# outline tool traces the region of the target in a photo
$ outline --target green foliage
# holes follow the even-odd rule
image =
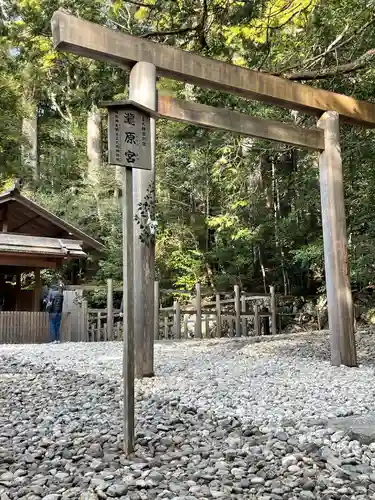
[[[373,99],[375,74],[372,60],[354,72],[340,72],[340,65],[358,59],[375,46],[373,7],[367,2],[360,6],[355,0],[269,0],[265,1],[145,0],[140,2],[85,0],[25,0],[14,2],[4,2],[5,16],[0,29],[0,184],[7,187],[16,175],[26,180],[28,194],[53,211],[105,243],[106,251],[98,263],[93,259],[81,267],[72,265],[64,270],[66,276],[76,275],[81,279],[122,279],[122,235],[120,206],[121,184],[113,169],[105,166],[92,173],[86,157],[87,112],[99,101],[127,97],[127,74],[123,69],[54,51],[49,26],[52,13],[58,6],[89,20],[109,27],[238,65],[295,78],[302,72],[311,72],[308,84],[347,94],[362,99]],[[157,272],[163,286],[192,289],[196,281],[224,290],[236,282],[251,290],[261,290],[272,282],[281,291],[314,290],[324,285],[324,272],[317,159],[314,155],[279,145],[159,120],[157,126],[157,153],[156,212],[152,206],[153,191],[136,213],[136,221],[142,226],[144,241],[152,241],[149,220],[157,220]],[[343,125],[342,134],[351,277],[353,284],[364,286],[375,281],[374,251],[375,233],[375,170],[372,165],[375,154],[375,132]],[[157,84],[159,93],[235,110],[265,118],[291,122],[308,127],[314,125],[314,118],[230,95],[160,78]],[[21,163],[21,120],[36,103],[39,116],[39,152],[40,184],[37,189],[30,184],[31,174]],[[316,79],[321,69],[337,68],[328,78]]]
[[[20,151],[23,141],[20,132],[20,126],[23,112],[21,102],[21,86],[15,69],[14,62],[9,52],[9,46],[0,40],[0,139],[0,183],[4,182],[8,175],[14,173],[19,165],[20,157]]]

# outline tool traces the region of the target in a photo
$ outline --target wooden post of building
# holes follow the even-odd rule
[[[275,288],[274,286],[270,286],[270,295],[271,315],[271,334],[276,336],[277,332],[277,310],[276,299]]]
[[[202,319],[201,298],[201,287],[200,283],[196,283],[196,294],[195,303],[196,313],[195,334],[195,338],[202,338]]]
[[[323,113],[317,125],[324,130],[325,150],[321,153],[319,162],[320,172],[320,186],[326,282],[331,348],[331,364],[335,366],[342,364],[349,366],[357,366],[357,360],[353,322],[353,311],[352,298],[348,274],[348,261],[343,179],[342,165],[339,132],[339,116],[337,112],[330,111]]]
[[[107,281],[107,338],[104,340],[113,340],[113,281],[110,277]]]
[[[33,310],[39,313],[40,309],[41,291],[41,283],[40,270],[39,268],[35,268],[34,273],[35,278],[35,282],[33,298]]]
[[[241,295],[241,312],[244,314],[246,314],[246,296],[243,292]],[[247,336],[247,319],[244,315],[242,318],[242,334],[243,336]]]
[[[139,378],[153,376],[154,372],[154,299],[155,263],[155,241],[142,242],[141,237],[144,230],[134,219],[134,328],[136,358],[135,365],[135,376]],[[133,66],[130,73],[129,88],[129,99],[134,101],[152,110],[156,110],[156,66],[147,62],[139,62]],[[136,169],[134,173],[134,207],[138,215],[139,205],[146,203],[146,196],[150,197],[148,203],[154,204],[155,182],[155,119],[151,119],[150,130],[151,152],[151,170],[144,170]]]
[[[254,332],[255,336],[259,336],[261,335],[260,320],[259,310],[259,306],[260,305],[256,304],[254,306]]]
[[[181,310],[179,301],[175,301],[174,304],[174,329],[175,339],[180,339],[181,337]]]
[[[159,338],[159,319],[160,309],[159,311],[160,305],[160,291],[159,282],[155,280],[154,285],[154,315],[153,319],[154,323],[154,340],[158,340]]]
[[[221,327],[222,329],[221,322],[221,311],[220,294],[216,294],[216,321],[217,327],[216,331],[216,335],[219,339],[221,336]]]
[[[234,298],[235,318],[235,333],[236,337],[240,337],[241,335],[241,319],[240,312],[241,314],[240,293],[240,289],[239,285],[235,285],[234,288]]]

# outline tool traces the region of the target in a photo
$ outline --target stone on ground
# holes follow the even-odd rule
[[[350,416],[334,419],[330,419],[328,422],[328,426],[333,429],[336,429],[344,434],[348,434],[352,440],[357,440],[361,443],[367,445],[375,442],[375,413],[371,413],[367,415],[355,416]]]
[[[126,457],[122,451],[122,394],[121,373],[122,347],[120,343],[63,344],[32,346],[0,346],[0,500],[96,500],[116,498],[122,500],[168,499],[189,500],[199,499],[322,500],[375,499],[375,443],[372,439],[375,401],[372,359],[375,343],[369,335],[361,337],[358,354],[364,364],[357,369],[330,367],[328,337],[325,333],[282,337],[257,343],[250,339],[159,343],[156,347],[156,378],[136,382],[136,435],[134,456]]]

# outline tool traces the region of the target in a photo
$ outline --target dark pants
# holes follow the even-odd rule
[[[62,316],[61,313],[50,313],[49,317],[50,327],[50,338],[51,342],[60,340],[60,332],[61,320]]]

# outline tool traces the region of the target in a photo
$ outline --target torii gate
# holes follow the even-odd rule
[[[331,364],[337,365],[357,366],[353,319],[353,307],[348,272],[347,244],[342,167],[339,136],[339,119],[367,127],[375,127],[375,104],[354,99],[350,97],[296,83],[264,73],[229,64],[111,30],[102,26],[83,20],[59,10],[52,17],[52,30],[55,47],[60,50],[107,62],[122,67],[131,69],[129,98],[157,112],[160,117],[210,128],[225,130],[238,134],[263,138],[319,151],[321,203],[329,321],[331,345]],[[248,98],[319,116],[318,128],[306,129],[289,124],[251,117],[241,113],[162,96],[156,97],[156,79],[158,75],[213,89],[236,94]],[[139,229],[135,223],[134,255],[135,353],[135,370],[138,377],[153,375],[153,329],[154,315],[153,292],[154,266],[154,246],[147,247],[139,238]],[[135,171],[133,191],[134,205],[142,203],[149,187],[155,181],[155,168],[150,171]],[[153,163],[155,151],[155,123],[152,119],[151,136]]]
[[[220,129],[247,136],[253,136],[281,142],[319,151],[321,199],[329,323],[331,334],[331,361],[333,365],[355,366],[357,362],[354,336],[352,302],[348,273],[346,226],[344,204],[342,168],[339,139],[339,116],[344,122],[355,123],[367,127],[375,127],[375,104],[354,99],[350,97],[292,82],[285,79],[207,58],[171,47],[147,41],[141,38],[117,32],[58,10],[53,15],[51,24],[55,48],[130,69],[130,99],[156,111],[160,117],[215,129]],[[235,94],[267,103],[316,115],[320,118],[316,129],[305,129],[289,124],[251,117],[241,113],[163,96],[156,97],[156,75]],[[134,251],[135,259],[134,273],[135,299],[135,336],[136,346],[144,340],[143,368],[136,364],[137,376],[153,375],[153,300],[152,287],[154,268],[153,250],[147,250],[136,234]],[[145,171],[135,171],[134,194],[135,206],[142,202],[146,191],[155,176],[154,168],[152,173]]]

